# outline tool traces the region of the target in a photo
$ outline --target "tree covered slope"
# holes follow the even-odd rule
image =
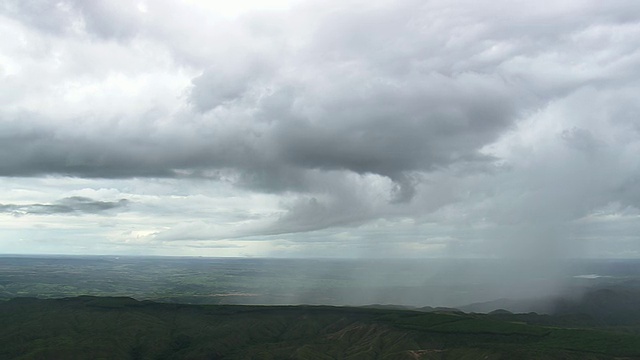
[[[96,297],[77,297],[62,299],[48,299],[18,298],[0,303],[0,359],[397,359],[640,359],[640,337],[632,334],[613,333],[590,329],[574,329],[529,325],[487,315],[455,313],[427,313],[403,310],[306,306],[256,306],[164,304],[147,301],[140,302],[130,298]]]

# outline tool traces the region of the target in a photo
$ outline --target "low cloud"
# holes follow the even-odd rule
[[[50,215],[67,214],[72,215],[95,214],[103,214],[115,211],[121,211],[129,205],[129,201],[125,199],[113,202],[101,201],[97,201],[89,198],[76,196],[62,199],[50,204],[0,204],[0,213],[8,213],[16,216],[29,215]]]

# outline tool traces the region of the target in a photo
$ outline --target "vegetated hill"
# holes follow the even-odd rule
[[[326,359],[623,359],[640,359],[640,336],[584,329],[567,329],[537,326],[498,320],[487,315],[472,315],[460,313],[420,312],[403,310],[314,306],[256,306],[164,304],[147,301],[140,302],[130,298],[84,297],[50,300],[19,298],[0,303],[0,359]]]
[[[636,326],[640,326],[640,290],[636,289],[618,287],[616,288],[606,288],[593,290],[586,293],[578,300],[559,300],[554,305],[554,314],[563,314],[580,313],[589,315],[601,323],[607,325]]]
[[[563,326],[582,326],[619,328],[640,333],[640,289],[624,286],[591,289],[580,295],[567,298],[553,298],[521,300],[501,299],[483,303],[476,303],[459,308],[466,312],[475,312],[486,313],[501,308],[516,313],[532,312],[549,314],[554,316],[538,317],[528,316],[527,323],[550,323]],[[525,318],[524,313],[516,317]]]

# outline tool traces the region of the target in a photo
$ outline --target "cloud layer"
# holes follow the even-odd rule
[[[120,198],[136,199],[132,209],[138,219],[105,236],[110,242],[141,241],[142,246],[169,246],[175,240],[216,243],[240,238],[296,248],[293,253],[306,253],[304,239],[324,231],[325,241],[359,248],[395,237],[405,239],[396,249],[425,246],[424,256],[482,256],[604,253],[615,235],[594,230],[594,236],[575,229],[620,221],[620,231],[631,236],[637,225],[640,135],[640,107],[634,99],[640,88],[640,6],[636,1],[558,1],[543,8],[525,1],[405,1],[296,2],[283,11],[248,11],[232,18],[201,2],[9,1],[0,6],[0,30],[9,36],[0,46],[0,174],[8,187],[12,179],[58,179],[86,179],[81,187],[69,188],[70,204],[47,199],[25,199],[17,192],[2,200],[4,213],[98,213],[101,206],[121,207]],[[627,239],[628,245],[611,245],[611,252],[639,256],[637,242]],[[97,200],[72,197],[87,189],[112,189]],[[130,186],[141,180],[164,183],[158,193]],[[236,199],[227,218],[220,218],[213,204],[228,204],[228,196]],[[185,199],[185,212],[174,209],[175,195]]]

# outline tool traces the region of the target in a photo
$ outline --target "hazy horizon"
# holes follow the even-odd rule
[[[463,307],[476,303],[491,303],[508,299],[521,312],[547,312],[554,310],[549,306],[559,299],[579,299],[583,294],[605,288],[635,291],[640,273],[640,260],[572,260],[561,265],[546,263],[536,264],[513,260],[483,259],[329,259],[236,258],[126,256],[69,256],[35,255],[12,256],[0,255],[0,301],[18,297],[61,298],[83,295],[102,296],[124,296],[142,300],[185,303],[224,304],[298,305],[303,304],[350,306],[381,304],[421,307]]]
[[[122,253],[24,253],[0,253],[0,257],[49,257],[53,258],[58,257],[119,257],[142,258],[165,258],[224,259],[263,259],[286,260],[334,260],[338,261],[343,260],[360,260],[364,261],[373,260],[387,260],[391,261],[410,260],[414,261],[425,260],[445,261],[450,260],[459,261],[469,260],[506,261],[530,260],[534,262],[538,259],[524,258],[502,257],[416,257],[406,256],[386,257],[382,256],[376,257],[350,257],[328,256],[323,257],[319,256],[305,255],[281,257],[275,256],[225,256],[203,255],[159,254],[157,255]],[[624,261],[640,261],[640,258],[624,257],[566,257],[553,259],[554,262],[593,261],[615,261],[619,260]]]

